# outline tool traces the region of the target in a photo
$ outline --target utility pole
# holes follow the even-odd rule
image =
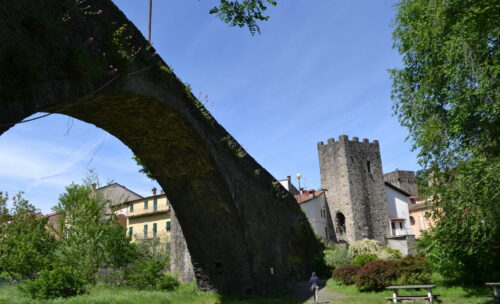
[[[148,40],[151,45],[151,32],[152,16],[152,0],[149,0],[149,16],[148,33]]]

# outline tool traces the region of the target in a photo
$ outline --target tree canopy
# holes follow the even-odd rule
[[[418,150],[420,164],[427,170],[432,183],[428,194],[432,201],[432,216],[438,221],[426,242],[429,256],[439,270],[450,278],[462,281],[478,282],[492,276],[500,276],[490,270],[500,268],[500,198],[497,189],[500,179],[500,137],[499,64],[498,60],[500,28],[500,7],[495,1],[473,0],[399,0],[393,33],[395,45],[403,57],[403,68],[392,70],[394,111],[402,125],[408,129],[414,149]]]
[[[225,0],[220,0],[220,4],[210,10],[210,14],[215,14],[224,22],[232,26],[242,27],[247,26],[252,34],[260,33],[260,29],[256,21],[267,21],[270,17],[263,15],[267,8],[266,4],[274,6],[278,3],[272,0],[241,0],[243,1],[235,0],[231,1]]]

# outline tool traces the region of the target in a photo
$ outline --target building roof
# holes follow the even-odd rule
[[[300,205],[308,202],[324,194],[325,190],[321,190],[317,191],[313,189],[309,190],[305,190],[301,192],[303,193],[301,194],[294,195],[294,197]]]
[[[385,180],[385,185],[402,194],[408,197],[412,196],[412,195],[408,193],[394,185],[386,181]]]
[[[417,203],[415,204],[411,204],[409,207],[409,211],[419,211],[431,208],[425,203]]]

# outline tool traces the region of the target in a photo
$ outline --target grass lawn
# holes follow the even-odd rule
[[[182,285],[178,290],[171,292],[141,291],[123,287],[112,287],[101,285],[92,288],[88,294],[80,296],[64,299],[46,300],[48,301],[33,300],[18,290],[17,286],[4,285],[0,287],[0,303],[4,304],[109,304],[201,304],[298,304],[302,303],[290,299],[278,298],[242,297],[234,297],[222,296],[212,292],[201,292],[193,285]]]
[[[93,287],[88,294],[72,298],[43,301],[33,300],[20,292],[16,286],[2,285],[0,289],[0,304],[123,304],[222,304],[301,304],[306,302],[292,299],[288,296],[278,297],[232,297],[222,296],[212,292],[201,292],[193,285],[182,285],[177,291],[169,292],[141,291],[123,287],[112,287],[101,285]],[[341,298],[330,299],[331,304],[378,304],[387,303],[384,298],[391,295],[391,291],[364,293],[357,291],[356,287],[341,285],[330,279],[327,284],[327,288],[336,293],[346,295]],[[435,293],[441,295],[442,304],[489,304],[494,302],[483,296],[492,292],[486,288],[467,289],[460,287],[451,287],[439,286],[434,289]],[[414,293],[424,294],[424,291],[414,291]],[[406,294],[412,293],[409,290]]]
[[[461,287],[448,287],[439,285],[433,289],[433,294],[441,295],[439,298],[443,304],[489,304],[494,302],[489,298],[484,296],[492,293],[492,291],[485,288],[478,288],[468,289]],[[330,279],[327,283],[327,288],[336,293],[346,295],[346,297],[338,299],[335,303],[344,304],[350,303],[353,304],[378,304],[387,303],[384,297],[389,297],[392,295],[391,291],[373,292],[359,292],[355,286],[356,285],[346,286]],[[424,290],[418,291],[405,290],[398,293],[401,295],[406,295],[415,294],[422,295],[426,294]],[[415,303],[426,303],[424,302],[417,302]]]

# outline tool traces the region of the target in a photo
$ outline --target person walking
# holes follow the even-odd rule
[[[313,292],[314,302],[314,303],[318,303],[319,299],[318,298],[319,294],[320,282],[315,272],[313,272],[309,281],[309,284],[311,292]]]

